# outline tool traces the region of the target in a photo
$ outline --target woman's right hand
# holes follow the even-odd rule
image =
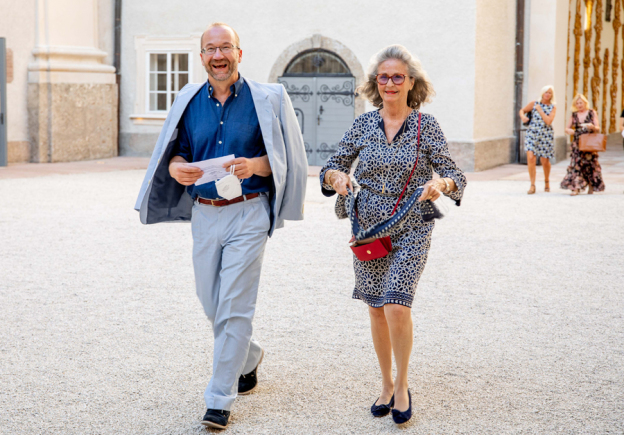
[[[530,119],[526,116],[525,115],[521,116],[521,119],[523,123],[527,123],[529,120]]]
[[[586,131],[590,133],[594,133],[596,130],[595,125],[592,123],[581,123],[580,126]]]
[[[345,173],[338,171],[334,171],[331,175],[329,179],[329,183],[338,194],[343,195],[347,195],[348,193],[347,187],[353,192],[353,187],[349,176]]]

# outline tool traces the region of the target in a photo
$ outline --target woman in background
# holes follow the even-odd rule
[[[546,85],[541,91],[539,100],[528,103],[528,104],[518,112],[524,124],[530,119],[525,115],[531,111],[532,114],[525,141],[525,150],[527,153],[527,162],[531,185],[528,194],[534,194],[536,191],[535,185],[536,173],[536,161],[538,156],[544,171],[545,183],[544,192],[550,192],[549,177],[551,168],[550,159],[554,157],[554,133],[552,125],[556,112],[554,89],[552,85]]]
[[[575,196],[588,186],[588,194],[605,190],[605,185],[602,178],[601,169],[598,159],[598,153],[588,152],[583,152],[579,150],[579,144],[581,135],[591,133],[596,133],[600,131],[600,127],[597,114],[594,110],[590,108],[587,98],[581,94],[577,94],[573,100],[571,109],[572,114],[567,124],[565,132],[570,135],[574,135],[574,139],[571,145],[572,150],[570,164],[567,169],[567,173],[561,184],[561,189],[568,189],[572,191],[571,195]]]

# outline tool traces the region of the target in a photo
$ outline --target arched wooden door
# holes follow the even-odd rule
[[[311,50],[302,53],[292,60],[278,81],[285,86],[294,107],[302,132],[308,158],[308,164],[312,166],[323,166],[328,158],[336,152],[338,142],[350,127],[354,119],[354,102],[355,80],[345,62],[333,53],[323,50]]]

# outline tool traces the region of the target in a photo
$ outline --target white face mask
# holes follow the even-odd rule
[[[242,190],[241,186],[242,180],[240,180],[234,175],[235,165],[232,165],[230,169],[230,174],[223,178],[215,182],[216,189],[219,196],[228,200],[231,200],[242,195]]]

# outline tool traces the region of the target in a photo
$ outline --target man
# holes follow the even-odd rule
[[[227,426],[231,408],[237,394],[249,394],[257,385],[256,373],[264,353],[258,342],[252,339],[252,320],[254,313],[264,249],[268,237],[287,220],[303,220],[303,206],[307,174],[307,161],[303,141],[292,105],[282,85],[276,84],[260,84],[240,76],[237,69],[242,57],[238,34],[224,22],[210,25],[201,38],[201,61],[209,76],[206,84],[188,84],[179,93],[165,122],[153,154],[135,207],[139,212],[143,224],[192,219],[193,257],[197,294],[213,327],[214,339],[213,373],[204,395],[208,409],[202,421],[205,426],[222,429]],[[240,179],[242,195],[230,200],[224,199],[214,182],[194,185],[204,172],[188,163],[230,155],[236,156],[222,166]]]

